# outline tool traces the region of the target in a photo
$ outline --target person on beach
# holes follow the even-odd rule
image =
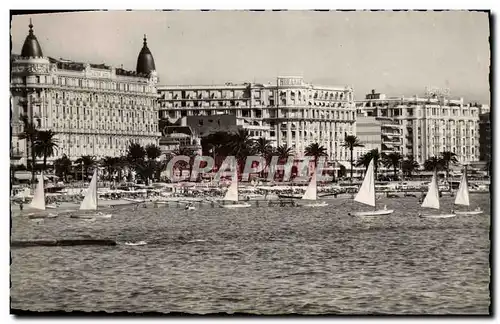
[[[19,205],[20,209],[20,211],[23,211],[23,202],[21,201]]]

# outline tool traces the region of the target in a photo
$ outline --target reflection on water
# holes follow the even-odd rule
[[[234,210],[206,206],[193,211],[176,208],[138,208],[126,207],[113,211],[113,218],[90,222],[62,217],[36,224],[22,217],[13,217],[12,239],[96,237],[115,239],[123,244],[113,247],[40,247],[12,249],[11,282],[11,304],[13,308],[36,310],[137,311],[208,313],[214,312],[270,314],[300,313],[305,314],[347,314],[378,313],[401,314],[487,314],[490,301],[489,291],[490,207],[488,194],[471,195],[471,201],[484,209],[486,214],[434,220],[416,218],[420,208],[415,198],[382,199],[380,203],[396,211],[393,215],[369,219],[347,216],[348,212],[363,210],[363,206],[347,199],[329,200],[329,206],[320,208],[293,208],[263,207]],[[452,209],[453,197],[442,198],[442,212]]]

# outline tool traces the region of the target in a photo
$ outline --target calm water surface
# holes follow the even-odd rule
[[[396,210],[393,215],[371,219],[350,217],[346,213],[367,208],[347,199],[330,200],[327,208],[281,208],[261,207],[230,210],[206,206],[191,212],[176,208],[140,208],[136,212],[130,206],[113,210],[113,218],[91,222],[61,217],[37,224],[21,216],[12,217],[12,239],[111,238],[121,242],[147,241],[145,246],[87,247],[37,247],[12,249],[11,280],[11,308],[45,311],[53,310],[185,312],[206,314],[214,312],[270,314],[300,313],[305,314],[488,314],[490,301],[489,286],[490,277],[489,258],[490,197],[486,194],[471,195],[472,207],[481,206],[485,214],[436,220],[421,219],[416,215],[421,210],[415,198],[381,199],[380,204]],[[453,198],[447,196],[441,200],[443,212],[451,210]]]

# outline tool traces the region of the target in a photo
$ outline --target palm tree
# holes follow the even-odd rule
[[[134,142],[130,142],[127,153],[126,157],[132,168],[133,167],[134,167],[145,159],[146,153],[145,149],[138,143]]]
[[[258,154],[263,157],[267,157],[270,151],[272,151],[272,147],[269,140],[266,139],[262,137],[261,137],[255,141],[255,149]]]
[[[266,163],[266,165],[269,165],[270,161],[271,161],[273,152],[273,148],[270,143],[270,141],[262,137],[260,137],[255,143],[255,149],[258,154],[265,159]],[[263,167],[259,177],[263,177],[264,171],[265,171],[265,167]]]
[[[434,157],[431,157],[424,162],[424,169],[427,171],[442,170],[444,166],[443,164],[443,160],[437,157],[433,156]]]
[[[83,155],[74,162],[82,167],[82,180],[85,181],[88,177],[88,169],[92,167],[96,164],[96,160],[95,156]]]
[[[383,163],[387,168],[392,167],[393,169],[394,174],[394,178],[396,178],[397,174],[397,169],[399,166],[403,158],[400,153],[396,152],[392,152],[388,154],[383,156]]]
[[[12,191],[12,185],[16,183],[15,173],[17,169],[17,166],[15,164],[11,163],[10,164],[10,182],[11,186],[10,188]]]
[[[151,160],[155,160],[161,156],[162,152],[160,147],[154,144],[150,144],[145,147],[145,150],[147,158]]]
[[[355,147],[364,147],[364,145],[360,143],[359,139],[354,135],[348,135],[346,136],[345,137],[344,142],[341,146],[348,148],[350,151],[350,160],[351,166],[350,173],[351,183],[353,179],[353,170],[354,162],[353,151]]]
[[[317,143],[312,143],[305,148],[305,155],[308,156],[313,156],[314,158],[314,164],[316,168],[318,162],[318,158],[322,156],[327,156],[326,148],[322,146]]]
[[[238,132],[232,135],[229,144],[230,154],[236,157],[239,168],[241,172],[246,158],[246,157],[253,154],[255,150],[254,149],[255,140],[251,138],[249,133],[247,129],[238,129]]]
[[[55,151],[58,147],[57,143],[58,141],[55,137],[55,133],[50,130],[47,131],[38,131],[38,135],[35,144],[35,149],[37,157],[43,157],[43,170],[46,171],[46,167],[47,157],[50,157],[54,155]]]
[[[445,152],[441,152],[441,159],[443,164],[446,171],[446,176],[447,180],[449,176],[449,169],[450,163],[452,164],[456,164],[458,163],[457,156],[455,153],[448,151],[443,151]]]
[[[284,144],[285,145],[278,146],[275,151],[274,154],[276,154],[278,156],[278,160],[281,161],[286,160],[289,158],[287,157],[293,156],[293,149]]]
[[[55,160],[54,163],[55,174],[60,177],[64,179],[65,182],[67,182],[67,176],[71,171],[71,161],[67,156],[65,153],[62,157]]]
[[[35,145],[38,135],[38,131],[33,123],[29,121],[27,115],[22,115],[20,118],[23,123],[23,132],[19,134],[19,139],[25,139],[30,150],[31,154],[31,170],[32,176],[31,183],[35,183],[35,176],[36,154]]]
[[[402,163],[402,171],[409,177],[411,177],[412,173],[418,171],[419,167],[420,167],[418,162],[413,159],[413,156],[409,155]]]
[[[377,179],[377,175],[378,167],[380,163],[380,154],[377,148],[376,148],[361,156],[358,160],[356,166],[364,166],[366,170],[373,159],[374,165],[374,171],[375,179]]]
[[[138,176],[144,181],[146,185],[149,185],[149,179],[151,179],[154,175],[157,168],[157,161],[151,160],[145,160],[138,162],[138,163],[135,168],[136,171]]]

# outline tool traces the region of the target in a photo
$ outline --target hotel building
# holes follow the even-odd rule
[[[145,145],[158,143],[159,138],[158,125],[157,94],[156,86],[158,81],[153,57],[144,38],[143,46],[139,54],[135,72],[100,64],[83,63],[60,59],[56,59],[44,56],[40,45],[33,31],[33,26],[30,22],[29,31],[20,54],[11,57],[11,107],[12,149],[13,155],[22,156],[21,163],[26,163],[31,156],[27,142],[19,138],[19,134],[23,132],[23,124],[20,120],[21,115],[25,115],[40,130],[52,130],[56,135],[58,147],[52,160],[65,154],[72,160],[84,155],[91,155],[101,158],[105,156],[118,156],[126,154],[130,140]]]
[[[463,164],[479,160],[479,107],[464,103],[463,98],[457,99],[450,99],[447,95],[429,92],[423,97],[416,96],[410,97],[389,97],[372,91],[364,100],[357,103],[358,111],[367,113],[376,117],[389,118],[399,123],[402,131],[402,147],[401,154],[410,155],[422,166],[425,160],[433,156],[439,156],[442,151],[449,151],[456,153],[458,161]]]
[[[172,123],[180,124],[179,120],[184,117],[199,116],[208,123],[213,123],[222,115],[233,115],[236,127],[241,127],[248,130],[254,138],[263,137],[271,141],[273,146],[287,145],[292,148],[298,157],[303,156],[305,147],[316,142],[326,147],[329,159],[346,162],[349,158],[349,151],[342,147],[345,134],[355,134],[355,108],[352,88],[344,87],[319,86],[306,83],[301,77],[278,77],[275,84],[262,84],[254,83],[195,86],[197,85],[158,85],[160,119]],[[203,131],[206,135],[206,129],[201,124]],[[223,117],[224,121],[231,120]],[[223,127],[230,128],[231,124]]]

